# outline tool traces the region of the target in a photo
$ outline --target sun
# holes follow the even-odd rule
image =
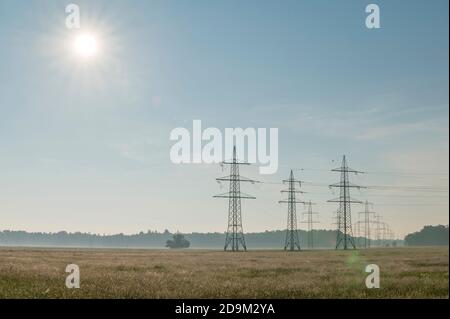
[[[98,53],[99,47],[97,38],[95,35],[88,33],[84,33],[75,37],[73,45],[74,50],[76,54],[82,57],[87,58],[96,56]]]

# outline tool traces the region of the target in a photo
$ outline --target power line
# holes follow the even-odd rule
[[[420,204],[406,203],[377,203],[377,206],[447,206],[450,204],[446,203],[438,204],[436,203],[424,204],[418,203]],[[321,203],[324,205],[328,205],[331,203]]]
[[[425,191],[432,192],[448,192],[449,190],[447,186],[425,185],[365,185],[363,186],[358,186],[358,188],[365,191],[368,190],[377,190],[381,191],[386,190],[393,190],[412,191],[427,192]],[[302,184],[307,185],[313,187],[325,187],[330,188],[331,186],[330,184],[317,182],[307,181],[301,180]],[[254,181],[254,183],[265,184],[274,184],[278,185],[283,184],[279,182],[267,181]]]
[[[407,177],[411,177],[430,176],[439,176],[445,178],[444,174],[440,173],[414,172],[404,172],[396,171],[398,172],[392,171],[367,171],[364,173],[371,175],[390,175]],[[448,179],[448,175],[446,178]]]
[[[409,177],[430,176],[440,176],[444,178],[448,178],[448,173],[446,174],[435,172],[415,172],[395,171],[366,171],[362,172],[358,172],[358,174],[365,175],[387,175],[402,176]],[[329,170],[330,169],[310,168],[298,168],[293,170],[306,171],[319,171],[328,172]]]
[[[446,198],[449,196],[447,195],[429,195],[407,194],[409,195],[401,194],[375,194],[371,192],[370,191],[370,196],[385,197],[401,197],[412,198],[410,197],[418,198],[416,197],[425,198]],[[319,192],[308,192],[308,194],[317,195],[325,195],[329,196],[330,194],[331,193]]]

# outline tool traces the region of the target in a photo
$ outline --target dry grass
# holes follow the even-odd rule
[[[215,251],[123,250],[42,249],[0,248],[0,298],[449,298],[448,247],[430,247],[426,248],[405,248],[375,249],[356,251],[306,251],[291,253],[280,251],[254,251],[235,253]],[[364,266],[371,263],[379,265],[381,272],[381,289],[366,289]],[[81,271],[81,289],[67,289],[65,285],[65,266],[71,263],[77,264]]]

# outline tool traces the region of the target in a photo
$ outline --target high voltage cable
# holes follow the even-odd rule
[[[358,187],[361,189],[376,190],[394,190],[415,191],[441,192],[448,192],[448,187],[442,186],[417,185],[416,185],[367,185]],[[315,182],[305,181],[300,181],[304,184],[314,187],[325,187],[329,188],[329,184]],[[277,182],[263,181],[255,181],[254,184],[272,184],[279,185],[282,183]]]
[[[377,203],[377,206],[446,206],[450,205],[448,203],[442,204],[433,203],[431,204],[422,204],[404,203]],[[327,203],[325,202],[321,204],[328,205],[331,203]]]
[[[449,196],[447,195],[423,195],[411,194],[407,195],[389,194],[376,194],[370,193],[370,196],[388,197],[412,197],[431,198],[446,198]],[[306,192],[306,193],[314,195],[325,195],[329,196],[330,194],[331,193],[319,192]]]
[[[363,172],[358,172],[358,175],[401,175],[410,177],[417,176],[438,176],[445,177],[442,175],[448,175],[448,173],[446,174],[441,173],[421,172],[406,172],[396,171],[398,172],[392,171],[361,171]],[[330,171],[330,169],[305,168],[299,168],[293,170],[308,171]],[[448,178],[448,176],[444,178]]]
[[[382,171],[368,171],[364,173],[366,174],[370,174],[389,175],[399,175],[411,177],[418,176],[438,176],[445,177],[443,176],[441,175],[447,175],[449,174],[437,173],[429,173],[421,172],[415,173],[417,172],[412,173],[408,172],[404,172]],[[447,179],[448,177],[448,176],[446,177]]]

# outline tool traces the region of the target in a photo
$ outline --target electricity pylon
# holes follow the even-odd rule
[[[366,199],[365,204],[365,208],[364,212],[359,212],[359,214],[363,214],[365,216],[364,217],[363,221],[361,221],[364,225],[364,234],[363,232],[364,240],[364,248],[370,248],[371,244],[370,224],[371,222],[370,216],[371,214],[375,214],[375,212],[370,211],[370,207],[369,206],[373,203],[369,203]]]
[[[381,239],[381,235],[382,223],[384,222],[381,222],[382,217],[381,215],[376,213],[374,217],[375,221],[374,220],[375,226],[375,238],[377,242],[377,246],[382,246]]]
[[[391,240],[391,229],[388,223],[384,222],[382,224],[382,238],[383,246],[389,246],[389,244]]]
[[[292,169],[288,180],[283,180],[283,183],[287,183],[289,185],[287,190],[282,190],[281,193],[288,193],[288,199],[279,201],[279,203],[288,203],[287,229],[286,234],[284,250],[294,251],[296,249],[301,250],[297,227],[296,208],[296,203],[300,203],[305,204],[305,202],[300,201],[296,201],[295,193],[304,193],[294,188],[297,183],[301,188],[301,181],[295,180]]]
[[[387,239],[386,235],[388,226],[386,222],[383,222],[382,225],[382,240],[383,246],[386,246],[386,239]]]
[[[240,176],[239,173],[239,165],[251,165],[248,163],[238,161],[236,155],[236,148],[234,145],[233,150],[233,158],[231,162],[225,161],[221,164],[230,165],[230,175],[216,179],[219,183],[222,181],[230,181],[229,192],[213,196],[217,198],[229,198],[228,224],[224,248],[225,252],[231,245],[231,251],[238,251],[240,245],[246,252],[246,246],[242,224],[241,203],[241,199],[254,199],[256,198],[240,191],[240,182],[249,182],[253,183],[256,181]]]
[[[390,226],[389,229],[389,234],[388,232],[389,240],[393,243],[395,240],[395,236],[394,232]]]
[[[313,211],[312,206],[316,204],[309,201],[305,204],[307,204],[307,211],[302,214],[307,216],[307,217],[306,221],[302,221],[302,223],[307,223],[308,225],[308,237],[307,235],[308,248],[311,249],[314,247],[314,243],[313,226],[314,223],[319,223],[318,221],[314,221],[314,220],[313,216],[319,213]]]
[[[339,183],[329,185],[330,188],[340,188],[340,197],[336,199],[328,200],[328,202],[335,202],[339,203],[339,207],[337,217],[337,221],[338,227],[337,231],[336,250],[342,245],[343,249],[347,250],[350,245],[354,249],[356,249],[353,236],[351,217],[351,203],[362,203],[361,201],[350,198],[350,188],[354,188],[361,189],[362,187],[357,185],[351,184],[348,177],[349,173],[357,174],[362,172],[352,169],[347,166],[346,158],[344,154],[343,158],[341,168],[332,169],[332,171],[341,173],[341,179]]]

